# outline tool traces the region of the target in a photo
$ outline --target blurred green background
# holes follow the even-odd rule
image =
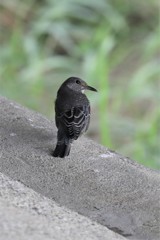
[[[62,82],[70,76],[78,76],[86,80],[88,84],[98,89],[98,94],[88,93],[92,106],[92,119],[88,135],[93,139],[151,168],[160,168],[160,49],[159,4],[159,0],[58,0],[0,0],[0,94],[21,103],[46,115],[49,119],[54,119],[54,112],[53,107],[57,89]]]

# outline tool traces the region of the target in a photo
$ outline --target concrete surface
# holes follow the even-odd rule
[[[3,240],[71,240],[121,240],[126,239],[113,232],[105,227],[93,222],[85,217],[59,206],[53,201],[46,198],[26,187],[20,183],[10,179],[6,176],[0,173],[0,239]]]
[[[54,158],[50,154],[54,147],[56,142],[56,130],[53,122],[48,121],[46,118],[15,103],[0,97],[0,171],[11,178],[19,181],[35,191],[53,200],[57,203],[85,216],[98,223],[105,226],[129,239],[136,239],[155,240],[159,239],[160,207],[160,176],[158,172],[146,168],[99,145],[94,142],[83,137],[73,144],[70,156],[64,159]]]

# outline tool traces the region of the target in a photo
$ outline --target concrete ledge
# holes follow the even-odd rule
[[[33,240],[83,240],[81,239],[88,240],[121,240],[126,239],[102,226],[76,213],[59,206],[53,201],[46,198],[26,187],[22,184],[18,182],[12,180],[0,173],[0,239],[9,240]]]
[[[53,200],[57,203],[83,215],[97,222],[130,239],[155,239],[159,239],[159,213],[160,193],[159,189],[160,183],[160,176],[158,172],[148,169],[97,144],[85,138],[82,138],[74,143],[69,157],[64,159],[55,158],[51,157],[50,152],[54,147],[56,140],[56,131],[54,124],[39,114],[29,110],[11,101],[0,97],[0,171],[11,178],[19,181],[44,196]]]

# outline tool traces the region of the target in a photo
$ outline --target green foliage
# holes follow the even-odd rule
[[[158,21],[158,14],[159,0],[142,1],[92,0],[49,0],[33,1],[8,0],[0,2],[0,75],[0,94],[16,100],[27,106],[42,112],[53,119],[53,103],[57,88],[66,78],[72,75],[78,75],[99,90],[97,95],[90,95],[91,102],[97,110],[98,120],[94,120],[99,127],[94,131],[103,144],[133,158],[145,165],[154,168],[160,168],[159,150],[160,134],[160,115],[159,108],[160,96],[159,92],[160,86],[159,78],[160,74],[159,62],[160,36]]]

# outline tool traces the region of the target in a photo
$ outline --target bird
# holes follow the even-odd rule
[[[64,158],[70,154],[71,145],[73,141],[78,139],[82,134],[86,132],[89,126],[90,120],[90,103],[88,99],[84,93],[85,90],[90,90],[96,92],[98,91],[94,88],[88,85],[85,81],[77,77],[70,77],[63,82],[59,89],[57,93],[57,97],[55,101],[55,121],[57,129],[58,129],[57,134],[57,143],[55,148],[52,153],[53,157],[57,157]]]

